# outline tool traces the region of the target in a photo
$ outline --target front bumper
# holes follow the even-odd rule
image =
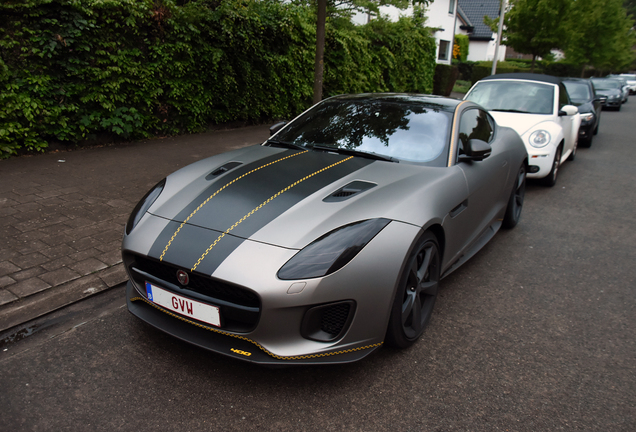
[[[595,125],[594,121],[589,123],[581,123],[579,130],[579,139],[588,140],[592,137],[594,131]]]
[[[527,177],[530,178],[544,178],[550,173],[556,150],[555,148],[549,149],[538,149],[532,148],[528,153],[529,159],[527,164],[531,167],[537,167],[539,171],[533,172],[528,172]]]
[[[622,99],[620,98],[612,100],[607,99],[607,100],[603,108],[617,108],[621,106],[622,104]]]
[[[346,363],[360,360],[370,354],[382,345],[381,342],[372,345],[333,351],[328,353],[293,356],[279,356],[273,353],[259,343],[239,334],[230,333],[175,314],[147,300],[144,296],[139,294],[129,280],[126,290],[127,305],[130,312],[141,320],[158,329],[179,339],[208,350],[244,361],[266,365]]]
[[[224,320],[220,328],[205,324],[152,303],[146,297],[144,278],[157,286],[181,296],[219,306],[223,319],[227,316],[225,308],[234,300],[225,298],[226,304],[213,300],[213,293],[208,301],[197,294],[192,295],[149,270],[140,273],[134,255],[147,258],[143,250],[138,249],[133,241],[124,240],[124,259],[130,279],[127,291],[127,301],[130,312],[147,323],[178,338],[211,351],[242,360],[266,365],[344,363],[360,360],[381,346],[384,339],[397,279],[412,241],[420,230],[414,226],[394,221],[388,225],[350,262],[341,269],[327,276],[299,281],[286,281],[276,278],[276,272],[296,251],[252,241],[244,241],[209,278],[236,287],[251,290],[259,296],[258,317],[251,326],[230,325]],[[354,305],[349,319],[338,336],[328,340],[317,339],[303,327],[314,309],[348,301]],[[303,285],[299,291],[297,285]]]

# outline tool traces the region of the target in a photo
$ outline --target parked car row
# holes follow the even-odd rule
[[[489,76],[479,81],[469,90],[464,99],[477,103],[487,109],[499,125],[510,127],[519,134],[525,145],[529,157],[528,178],[536,178],[548,186],[555,186],[560,165],[568,159],[573,160],[576,155],[579,131],[582,119],[578,109],[571,101],[562,79],[546,75],[515,73]]]
[[[530,163],[528,170],[528,178],[537,178],[546,185],[553,186],[556,182],[559,165],[568,159],[573,161],[578,146],[590,147],[599,129],[602,111],[605,107],[620,110],[621,105],[626,102],[632,87],[636,87],[636,76],[627,74],[602,78],[583,79],[579,78],[561,78],[537,74],[512,73],[489,76],[479,81],[466,94],[465,99],[478,103],[488,109],[498,123],[515,129],[521,136],[528,152]]]

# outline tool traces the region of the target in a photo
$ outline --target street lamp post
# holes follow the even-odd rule
[[[495,75],[496,71],[497,64],[499,52],[499,48],[502,35],[502,31],[504,19],[506,4],[506,0],[502,0],[501,7],[500,17],[498,29],[498,33],[495,48],[495,53],[492,66],[491,75]]]

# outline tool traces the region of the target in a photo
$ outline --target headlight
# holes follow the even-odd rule
[[[128,235],[137,224],[146,212],[152,205],[160,195],[165,185],[166,179],[164,179],[156,184],[139,202],[135,207],[132,212],[130,216],[126,225],[126,234]]]
[[[346,225],[330,232],[316,240],[301,250],[284,265],[278,272],[278,278],[284,280],[305,279],[325,276],[339,270],[354,258],[390,221],[389,219],[380,218],[371,219]]]
[[[581,114],[581,118],[583,122],[590,122],[594,119],[594,115],[591,113],[583,113],[585,114]]]
[[[542,130],[537,130],[530,135],[529,140],[530,145],[537,148],[541,148],[546,146],[550,141],[551,137],[548,131]]]

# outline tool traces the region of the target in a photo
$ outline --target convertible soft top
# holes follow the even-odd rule
[[[524,73],[504,73],[506,74],[491,75],[487,77],[481,79],[481,81],[491,80],[498,79],[512,79],[529,80],[554,84],[558,84],[562,82],[562,78],[549,75],[540,74]]]

